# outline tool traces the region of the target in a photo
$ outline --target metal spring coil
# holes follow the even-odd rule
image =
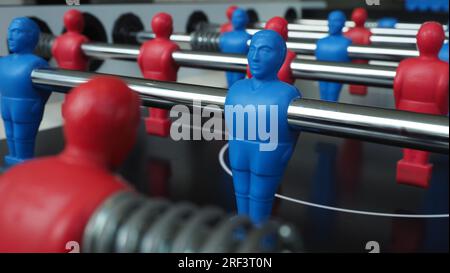
[[[191,33],[191,46],[192,50],[203,51],[210,51],[215,52],[219,51],[219,43],[220,33],[216,32],[206,31],[196,31]]]
[[[240,216],[228,217],[219,209],[211,207],[200,209],[189,203],[171,204],[167,201],[162,199],[151,199],[133,192],[120,192],[107,199],[96,211],[90,219],[83,235],[82,252],[109,253],[179,253],[183,252],[192,253],[201,252],[205,253],[232,252],[301,252],[301,243],[298,235],[292,226],[271,221],[259,228],[253,227],[248,218]]]
[[[40,35],[39,40],[34,52],[37,55],[48,60],[52,58],[52,54],[51,50],[53,42],[55,38],[52,34],[44,33],[41,32]]]

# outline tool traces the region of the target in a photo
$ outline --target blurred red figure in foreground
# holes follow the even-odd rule
[[[120,165],[135,142],[140,115],[139,109],[140,101],[137,95],[121,80],[111,77],[98,77],[73,89],[67,96],[62,108],[62,113],[65,121],[64,128],[66,147],[60,155],[32,160],[13,167],[0,177],[0,252],[67,252],[66,243],[73,241],[81,243],[84,228],[94,211],[106,198],[119,191],[129,189],[125,183],[110,171]]]

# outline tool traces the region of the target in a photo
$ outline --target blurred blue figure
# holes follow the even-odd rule
[[[430,2],[434,1],[432,0],[418,0],[418,7],[419,11],[423,12],[427,11],[430,7]]]
[[[227,32],[221,35],[219,42],[220,51],[224,53],[243,54],[248,54],[248,42],[252,36],[246,32],[246,28],[249,21],[249,19],[246,11],[238,8],[233,13],[231,21],[233,27],[233,31]],[[226,76],[228,85],[229,88],[237,81],[245,78],[245,73],[230,72],[226,72]]]
[[[446,62],[449,63],[449,44],[448,42],[444,44],[441,49],[439,53],[439,57],[441,60]]]
[[[448,13],[449,9],[449,1],[447,0],[441,0],[443,4],[442,3],[443,7],[443,10]]]
[[[393,17],[386,17],[379,19],[377,22],[377,26],[380,28],[395,28],[395,27],[398,22],[399,21],[395,18]]]
[[[406,0],[405,2],[405,6],[408,12],[409,11],[414,11],[419,9],[419,4],[418,0]]]
[[[441,4],[443,4],[441,0],[431,0],[429,4],[429,9],[430,7],[431,11],[435,12],[439,12],[439,11],[443,10],[443,5]]]
[[[350,60],[348,56],[347,47],[351,44],[351,40],[345,37],[342,33],[342,29],[345,25],[346,17],[342,11],[332,11],[328,17],[328,21],[329,35],[326,37],[318,40],[315,54],[317,59],[321,61],[338,62],[349,62]],[[343,84],[332,82],[320,81],[319,84],[320,92],[320,96],[322,100],[337,102],[339,98],[339,95]]]
[[[37,89],[33,86],[31,79],[31,73],[34,69],[48,67],[47,62],[39,57],[32,54],[38,42],[40,31],[36,23],[30,19],[25,17],[13,19],[9,27],[7,42],[11,54],[0,59],[0,82],[1,112],[4,124],[6,134],[9,153],[5,158],[5,165],[9,167],[21,162],[34,156],[34,152],[35,140],[43,114],[45,105],[51,92]]]
[[[284,40],[277,32],[270,30],[261,30],[254,35],[251,41],[250,49],[247,57],[252,78],[238,81],[229,89],[225,103],[225,119],[229,133],[229,158],[232,171],[238,214],[248,215],[254,224],[258,226],[264,223],[270,217],[274,196],[279,186],[283,173],[295,147],[299,131],[292,130],[288,124],[287,115],[288,107],[292,100],[301,96],[299,91],[293,86],[279,80],[277,74],[285,59],[287,48]]]

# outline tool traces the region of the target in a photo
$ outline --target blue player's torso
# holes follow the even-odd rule
[[[278,133],[278,141],[282,143],[291,143],[296,141],[298,133],[290,129],[287,120],[287,110],[290,103],[293,99],[301,96],[299,92],[296,88],[278,80],[269,82],[262,85],[258,88],[253,88],[252,79],[245,79],[237,82],[229,89],[227,96],[225,106],[232,106],[241,105],[241,107],[254,106],[247,109],[256,109],[255,114],[256,120],[254,129],[255,131],[256,139],[249,139],[249,119],[247,114],[244,115],[245,133],[245,140],[260,142],[268,142],[268,140],[262,140],[258,134],[260,114],[266,115],[265,130],[267,133],[270,129],[270,116],[271,110],[270,106],[277,106],[277,108],[272,107],[272,111],[277,111]],[[236,113],[230,113],[225,111],[227,125],[228,129],[233,128],[233,139],[238,138],[237,133],[236,126],[239,122],[236,118]],[[233,120],[235,124],[230,124]],[[232,120],[231,115],[234,115]]]
[[[0,58],[0,95],[4,98],[16,98],[39,99],[42,97],[33,86],[31,79],[31,73],[33,69],[45,66],[45,61],[34,55],[30,54],[13,54]]]
[[[220,38],[220,48],[222,52],[227,53],[237,53],[246,54],[248,51],[248,40],[252,37],[245,31],[233,31],[231,32],[227,32],[223,34]]]
[[[341,62],[345,62],[350,61],[348,54],[347,47],[351,44],[351,40],[350,40],[342,35],[331,35],[317,41],[317,46],[315,54],[317,59],[322,61]]]

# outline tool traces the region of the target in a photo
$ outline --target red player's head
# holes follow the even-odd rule
[[[416,36],[417,40],[417,45],[420,55],[424,56],[428,55],[437,56],[442,46],[445,39],[445,35],[444,32],[443,27],[440,23],[434,22],[425,22],[420,28]]]
[[[275,31],[282,36],[285,41],[288,39],[288,24],[287,20],[281,17],[276,16],[267,21],[265,25],[265,29]]]
[[[238,8],[238,6],[232,5],[233,6],[229,6],[226,11],[226,15],[228,19],[228,21],[231,21],[232,16],[234,11]]]
[[[92,79],[76,87],[67,95],[62,107],[62,113],[64,120],[64,130],[66,141],[66,145],[65,154],[69,154],[75,160],[84,160],[85,162],[105,166],[109,168],[116,168],[121,164],[131,149],[135,142],[140,116],[140,100],[136,93],[131,90],[122,80],[109,76],[100,76]]]
[[[69,31],[77,32],[81,33],[83,31],[84,27],[84,19],[83,15],[80,11],[73,9],[71,9],[64,14],[64,24],[65,28]]]
[[[152,29],[156,36],[156,37],[161,38],[169,38],[173,31],[173,21],[171,15],[170,15],[166,13],[157,13],[152,19],[151,23]]]
[[[364,26],[368,16],[366,9],[362,8],[357,8],[353,10],[351,17],[352,20],[355,24],[355,26],[362,27]]]

